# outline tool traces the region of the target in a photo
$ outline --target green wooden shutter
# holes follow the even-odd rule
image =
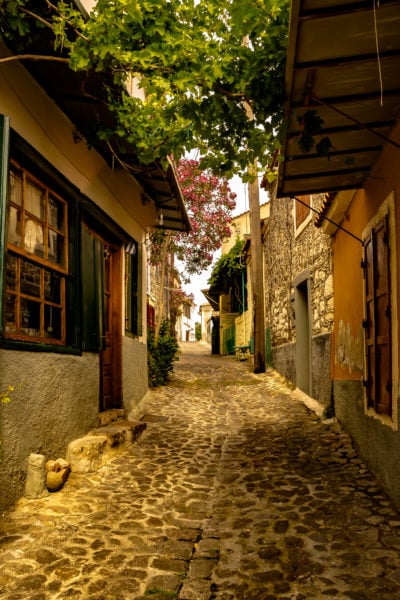
[[[127,332],[132,333],[132,261],[132,255],[128,253],[125,253],[125,295],[126,302],[125,303],[125,331]]]
[[[81,245],[82,301],[82,349],[89,351],[100,351],[104,346],[105,324],[104,289],[104,246],[100,239],[93,235],[86,227],[82,226]]]
[[[140,336],[143,334],[142,317],[143,313],[142,300],[143,273],[142,268],[142,247],[139,243],[137,247],[136,270],[137,274],[136,281],[136,317],[137,335]]]
[[[125,329],[132,334],[142,336],[142,279],[142,257],[140,245],[135,244],[135,254],[125,253],[126,273],[126,320]]]
[[[6,222],[8,178],[9,162],[9,150],[10,128],[9,118],[0,114],[0,292],[0,333],[3,328],[3,300],[5,260],[6,238]]]

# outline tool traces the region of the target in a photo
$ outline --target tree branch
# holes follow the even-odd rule
[[[53,24],[48,21],[39,15],[27,9],[21,7],[20,10],[24,13],[39,21],[48,27],[53,30]],[[71,25],[71,23],[67,22],[68,26],[70,26],[73,30],[77,36],[86,41],[89,41],[87,37],[83,35],[80,31]],[[45,1],[49,9],[53,10],[56,14],[60,14],[56,6],[47,0]]]
[[[4,57],[0,58],[0,64],[8,62],[23,60],[40,60],[53,61],[65,63],[69,63],[70,59],[63,57],[59,57],[48,55],[22,54],[20,55],[16,55]]]
[[[153,150],[156,150],[163,146],[166,142],[173,139],[178,135],[190,128],[192,126],[192,122],[189,123],[189,124],[182,128],[178,131],[171,135],[166,137],[160,142],[154,146]]]
[[[25,8],[21,7],[20,6],[20,11],[25,14],[32,17],[37,20],[44,24],[46,26],[51,29],[53,29],[52,24],[47,21],[47,20],[33,12]]]
[[[216,86],[216,90],[226,97],[236,99],[241,99],[248,104],[251,105],[251,101],[246,94],[242,93],[236,93],[230,92],[222,87],[223,86]]]

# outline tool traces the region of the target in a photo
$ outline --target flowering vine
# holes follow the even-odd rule
[[[183,265],[184,274],[190,279],[192,275],[200,273],[209,267],[212,262],[215,251],[221,247],[223,240],[231,235],[231,230],[229,226],[232,220],[232,212],[235,207],[236,194],[230,190],[228,179],[219,177],[207,170],[203,170],[200,161],[189,159],[182,159],[176,166],[177,177],[181,188],[192,229],[189,233],[179,232],[168,232],[168,252],[173,254]],[[150,234],[151,244],[151,262],[156,265],[159,260],[160,252],[166,232],[159,230],[155,230]]]
[[[150,234],[150,264],[161,266],[160,286],[156,310],[155,343],[157,344],[158,334],[164,314],[164,297],[163,288],[166,277],[168,259],[171,255],[182,263],[183,272],[178,275],[178,280],[188,282],[195,273],[199,274],[211,265],[213,258],[214,252],[220,248],[223,240],[231,235],[231,230],[229,226],[232,220],[232,212],[235,207],[236,194],[230,190],[228,180],[224,177],[218,177],[208,170],[202,169],[200,161],[189,159],[182,159],[176,166],[177,177],[182,191],[186,208],[191,224],[191,231],[187,233],[167,231],[155,228]],[[177,290],[171,290],[173,303],[190,299],[183,291]],[[178,306],[172,310],[172,316],[176,319]],[[185,294],[186,298],[181,295]]]

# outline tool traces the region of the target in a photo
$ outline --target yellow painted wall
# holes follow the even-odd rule
[[[339,229],[335,237],[333,253],[333,275],[335,306],[334,329],[334,379],[359,379],[363,371],[363,331],[362,327],[363,311],[363,275],[361,267],[362,253],[362,244]],[[366,201],[361,198],[362,192],[353,201],[349,218],[341,224],[360,238],[363,227],[360,226],[365,220],[363,207]]]
[[[363,376],[364,336],[362,321],[364,317],[363,283],[363,274],[361,266],[362,252],[362,244],[342,231],[338,229],[334,237],[333,262],[335,308],[334,331],[334,351],[332,355],[332,369],[334,379],[358,380]],[[400,232],[398,200],[400,196],[400,175],[399,162],[400,152],[388,144],[366,185],[365,189],[357,190],[341,225],[361,239],[363,232],[384,202],[391,196],[395,204],[394,218],[396,230],[396,256],[399,256],[400,245],[399,236]],[[400,291],[398,274],[392,272],[392,283],[396,284],[398,298]],[[398,340],[393,340],[394,352],[397,357]],[[391,316],[398,322],[398,310]],[[400,137],[400,126],[396,135]]]
[[[235,322],[235,346],[243,346],[248,345],[251,337],[251,314],[249,309],[242,314],[236,317]]]
[[[238,239],[244,239],[245,237],[250,235],[250,215],[249,211],[247,211],[233,218],[230,228],[232,233],[230,237],[225,239],[222,244],[221,250],[222,254],[226,254],[234,245]],[[260,206],[260,219],[265,219],[269,217],[270,209],[270,203],[265,203]]]

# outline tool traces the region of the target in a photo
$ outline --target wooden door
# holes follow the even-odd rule
[[[121,287],[122,283],[121,276],[121,250],[104,243],[104,282],[103,293],[104,327],[104,339],[100,353],[100,410],[107,410],[113,408],[118,408],[122,406],[121,359]]]
[[[99,388],[100,392],[99,411],[122,407],[122,369],[121,365],[122,355],[122,317],[122,249],[109,243],[102,237],[87,226],[82,225],[82,252],[82,347],[84,351],[99,352],[100,375]]]

